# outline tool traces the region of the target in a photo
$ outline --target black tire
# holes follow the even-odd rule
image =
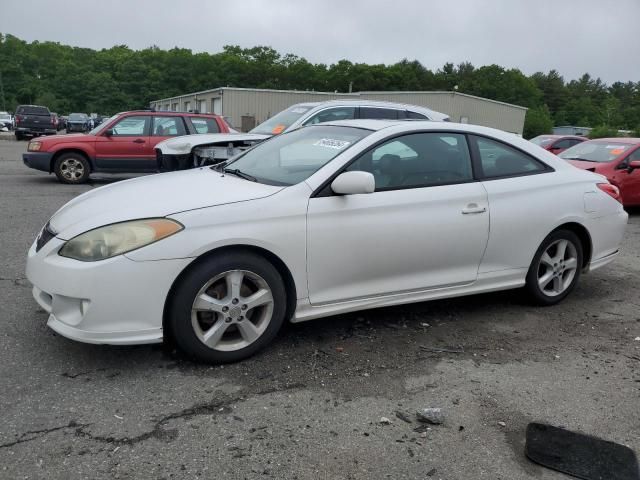
[[[262,257],[250,252],[228,252],[207,259],[190,268],[179,281],[169,302],[168,319],[174,340],[178,348],[194,359],[208,363],[226,363],[239,361],[253,355],[271,342],[276,336],[285,321],[286,305],[287,296],[283,281],[277,269],[268,261]],[[200,339],[193,324],[192,308],[198,294],[211,280],[222,274],[237,270],[242,270],[258,276],[265,282],[271,292],[273,302],[271,316],[263,332],[247,346],[229,351],[211,348]],[[234,325],[244,317],[226,317],[230,326],[226,327],[222,339],[235,335],[243,339],[239,328]],[[211,313],[210,325],[220,325],[226,320],[223,313]],[[253,310],[249,309],[246,314],[245,323],[250,321],[249,316]],[[230,297],[228,290],[222,300]],[[215,283],[209,288],[214,288]],[[232,315],[230,309],[228,315]]]
[[[16,141],[20,141],[24,138],[22,134],[18,132],[16,132],[15,135]]]
[[[560,302],[569,295],[576,285],[580,277],[583,263],[583,249],[581,241],[576,234],[568,230],[557,230],[548,235],[541,244],[535,255],[527,273],[525,289],[530,300],[537,305],[546,306],[554,305]],[[568,244],[566,248],[570,251],[570,255],[575,259],[576,266],[574,275],[570,280],[567,275],[571,271],[565,270],[564,261],[555,263],[556,267],[549,266],[540,260],[548,249],[558,248],[553,245],[562,240],[566,240],[572,246],[571,248]],[[546,289],[541,288],[539,281],[544,275],[549,273],[557,277],[562,289],[560,293],[551,293]],[[554,282],[553,276],[551,282]]]
[[[55,161],[53,170],[60,182],[67,184],[79,184],[84,183],[88,180],[90,173],[90,167],[89,163],[85,157],[78,153],[71,152],[60,155]],[[70,173],[69,166],[73,166],[74,170]]]

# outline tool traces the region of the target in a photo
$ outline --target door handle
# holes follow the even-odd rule
[[[471,203],[460,212],[463,214],[478,214],[483,213],[487,211],[486,207],[482,207],[475,203]]]
[[[134,142],[132,143],[140,144],[145,143],[145,140],[141,139],[137,139],[132,141]]]

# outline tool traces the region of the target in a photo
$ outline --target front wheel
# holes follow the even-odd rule
[[[237,253],[228,253],[213,257],[195,266],[181,279],[171,299],[169,315],[173,336],[178,347],[189,355],[201,361],[212,363],[234,362],[251,356],[273,340],[284,322],[286,309],[286,293],[283,281],[277,269],[264,258],[249,252]]]
[[[559,303],[573,290],[579,279],[583,262],[583,248],[580,240],[573,232],[566,230],[558,230],[547,236],[538,249],[527,274],[525,288],[534,302],[540,305],[553,305]]]
[[[62,155],[56,159],[53,170],[60,182],[68,184],[77,184],[84,183],[88,180],[90,172],[90,167],[88,162],[82,155],[74,153],[61,154]]]

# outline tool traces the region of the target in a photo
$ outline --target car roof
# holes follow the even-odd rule
[[[186,116],[184,115],[200,117],[216,118],[221,116],[213,113],[204,113],[182,112],[169,111],[143,110],[132,110],[130,111],[125,111],[117,113],[117,115],[121,115],[134,113],[137,115],[151,115],[174,116]]]
[[[613,137],[611,138],[602,138],[590,140],[590,142],[605,142],[633,144],[640,144],[640,138],[634,137]]]
[[[536,137],[537,138],[543,137],[548,138],[559,139],[563,138],[580,139],[588,140],[588,137],[581,136],[577,135],[572,135],[552,134],[543,134]]]
[[[341,106],[365,106],[382,107],[406,109],[419,112],[420,111],[437,113],[442,115],[449,116],[426,107],[410,104],[383,101],[360,99],[344,99],[342,100],[330,100],[322,102],[305,102],[296,104],[289,107],[313,107],[338,105]]]

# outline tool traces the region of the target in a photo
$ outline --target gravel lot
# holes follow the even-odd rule
[[[0,393],[0,478],[89,478],[370,479],[557,479],[566,477],[532,464],[523,456],[524,430],[529,421],[543,421],[607,438],[640,451],[640,340],[640,296],[640,214],[632,212],[622,254],[614,264],[583,278],[575,292],[560,307],[532,308],[510,292],[368,311],[290,326],[269,349],[248,361],[228,366],[211,367],[194,364],[157,346],[113,347],[78,344],[56,335],[46,327],[46,314],[36,305],[24,275],[25,255],[37,232],[58,207],[82,192],[125,177],[104,176],[85,186],[63,186],[52,176],[23,167],[21,157],[27,143],[0,139]],[[443,407],[446,421],[420,434],[414,411],[424,407]],[[411,424],[396,416],[405,412]]]

